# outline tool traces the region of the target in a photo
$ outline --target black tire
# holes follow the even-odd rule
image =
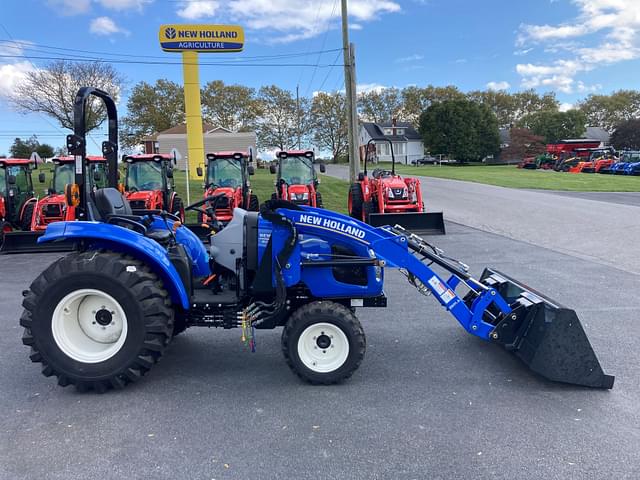
[[[322,384],[327,385],[337,383],[350,377],[357,369],[363,360],[366,348],[366,341],[364,332],[360,323],[352,311],[340,304],[327,301],[317,301],[302,306],[291,315],[284,328],[281,341],[283,354],[288,365],[300,378],[312,384]],[[348,354],[345,361],[338,367],[332,371],[322,372],[315,371],[305,365],[298,354],[298,344],[303,333],[310,327],[320,323],[326,323],[338,328],[345,335],[348,342]],[[327,347],[319,346],[319,349],[325,348],[329,350],[331,344]],[[323,331],[321,336],[326,337]],[[322,337],[318,337],[318,343]]]
[[[272,193],[271,198],[273,200],[278,200],[278,194],[276,193]]]
[[[60,386],[75,385],[79,391],[94,390],[101,393],[113,388],[120,389],[144,376],[159,359],[170,341],[173,329],[174,314],[168,294],[158,276],[140,261],[122,254],[103,251],[90,251],[82,253],[74,253],[60,259],[51,265],[32,283],[23,300],[24,311],[19,323],[24,327],[23,343],[31,348],[30,358],[33,362],[42,364],[42,373],[46,376],[56,376]],[[54,336],[54,314],[56,307],[65,307],[61,302],[66,296],[83,289],[93,289],[110,296],[124,312],[127,327],[125,339],[120,347],[103,360],[94,362],[76,360],[63,351]],[[71,318],[57,323],[67,328],[74,323]],[[96,321],[101,322],[96,313]]]
[[[369,223],[370,218],[369,217],[371,213],[374,213],[374,206],[372,202],[368,201],[363,203],[362,212],[362,218],[361,218],[365,223]]]
[[[24,208],[20,222],[20,226],[21,230],[26,231],[30,231],[34,212],[35,208],[35,202],[29,202]]]
[[[258,199],[257,195],[254,194],[250,194],[248,209],[250,211],[256,212],[259,211],[260,207],[259,199]]]
[[[183,200],[176,194],[173,199],[171,209],[171,213],[179,218],[183,224],[185,220],[185,209]]]
[[[316,208],[324,208],[323,203],[322,196],[320,192],[316,192]]]
[[[360,183],[355,183],[350,186],[349,195],[351,199],[351,211],[349,211],[349,215],[353,218],[360,220],[362,219],[362,210],[364,201],[364,197]]]

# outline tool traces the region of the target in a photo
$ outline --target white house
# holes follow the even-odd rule
[[[395,119],[390,122],[383,123],[361,122],[360,127],[359,139],[360,147],[360,156],[364,159],[366,146],[370,139],[386,139],[392,141],[395,158],[398,163],[408,164],[417,159],[424,157],[424,146],[421,137],[409,122],[397,122]],[[376,147],[377,161],[391,161],[391,153],[389,144],[386,142],[377,142]]]

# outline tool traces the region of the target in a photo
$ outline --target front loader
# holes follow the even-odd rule
[[[205,244],[167,211],[134,215],[126,199],[115,187],[89,192],[80,173],[74,188],[79,194],[79,206],[89,221],[51,223],[40,242],[72,242],[78,249],[49,266],[24,293],[24,311],[19,323],[24,327],[23,343],[31,348],[30,360],[41,364],[44,375],[57,377],[58,385],[101,392],[137,381],[162,357],[173,337],[191,326],[239,328],[241,341],[255,351],[260,330],[283,327],[282,348],[287,365],[302,379],[312,384],[332,384],[349,378],[362,362],[366,348],[365,333],[355,314],[358,308],[384,308],[388,303],[383,289],[385,268],[398,269],[421,294],[430,295],[470,334],[507,348],[543,377],[556,381],[598,388],[612,388],[614,379],[602,370],[575,312],[493,269],[487,269],[478,281],[470,275],[466,266],[445,256],[440,250],[399,226],[375,227],[341,214],[281,200],[268,200],[258,213],[235,208],[231,221]],[[86,87],[76,95],[76,132],[68,141],[76,158],[85,157],[84,108],[89,96],[102,98],[113,121],[116,106],[106,93]],[[185,208],[214,217],[215,213],[207,197]],[[117,144],[107,145],[114,154],[106,156],[112,166],[116,165]]]
[[[445,234],[445,227],[442,212],[426,212],[419,179],[397,175],[395,171],[395,155],[393,149],[393,143],[384,137],[383,139],[370,139],[367,144],[364,165],[364,172],[360,173],[357,182],[351,185],[348,195],[348,211],[350,216],[374,226],[380,226],[390,224],[398,224],[418,234]],[[392,160],[391,170],[381,169],[375,169],[370,178],[367,174],[367,161],[371,154],[375,154],[376,142],[388,142]]]

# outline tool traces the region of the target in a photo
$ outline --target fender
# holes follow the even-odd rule
[[[129,254],[143,261],[162,278],[165,287],[169,292],[173,302],[181,305],[183,309],[188,310],[190,305],[189,297],[182,281],[177,271],[169,259],[165,250],[157,243],[132,230],[115,225],[98,222],[76,221],[72,222],[56,222],[48,226],[44,235],[38,239],[38,243],[50,242],[58,240],[87,240],[91,249],[103,248]]]

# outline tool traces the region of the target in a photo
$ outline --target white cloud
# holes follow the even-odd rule
[[[376,83],[366,83],[364,84],[358,84],[356,87],[356,91],[359,93],[367,93],[373,91],[379,93],[383,90],[384,90],[391,87],[386,86]]]
[[[496,82],[497,81],[492,81],[488,83],[487,83],[486,87],[490,90],[496,91],[505,90],[509,89],[511,85],[506,81],[502,81]]]
[[[566,112],[575,108],[575,105],[571,103],[561,103],[559,107],[559,110],[562,112]]]
[[[415,54],[404,57],[398,58],[396,60],[397,63],[405,63],[419,61],[425,58],[424,57],[424,56],[420,54]]]
[[[33,65],[27,61],[0,65],[0,97],[6,97],[12,95],[15,88],[25,77],[27,72],[34,70]]]
[[[144,6],[152,2],[154,0],[97,0],[103,7],[109,9],[118,11],[122,11],[126,10],[133,9],[140,11],[142,10]]]
[[[80,14],[87,13],[90,9],[91,0],[48,0],[47,3],[51,8],[57,11],[60,15],[67,16],[71,16]]]
[[[108,17],[104,16],[102,17],[98,17],[92,20],[90,24],[90,32],[96,35],[104,36],[108,36],[119,33],[126,35],[130,35],[128,31],[116,25],[114,21]]]
[[[228,21],[244,25],[247,30],[264,31],[265,37],[257,39],[269,43],[286,43],[313,37],[335,28],[339,28],[340,12],[339,3],[330,1],[302,0],[199,0],[178,2],[177,15],[188,20],[194,20],[219,16],[221,23]],[[399,12],[401,8],[399,4],[392,0],[349,0],[350,25],[352,30],[361,30],[364,23],[376,20],[383,14]]]
[[[203,0],[204,1],[199,1],[181,2],[180,8],[177,11],[177,15],[188,20],[195,20],[212,17],[216,12],[220,6],[218,1],[211,0],[207,1]]]
[[[522,25],[516,41],[518,48],[516,55],[526,52],[530,49],[524,48],[532,44],[545,44],[545,52],[556,57],[550,61],[539,64],[520,64],[515,68],[522,78],[522,86],[528,88],[547,87],[566,93],[581,92],[591,92],[600,89],[600,85],[588,86],[576,78],[579,74],[622,62],[640,58],[640,2],[636,0],[570,0],[578,9],[579,13],[573,21],[555,25]]]

